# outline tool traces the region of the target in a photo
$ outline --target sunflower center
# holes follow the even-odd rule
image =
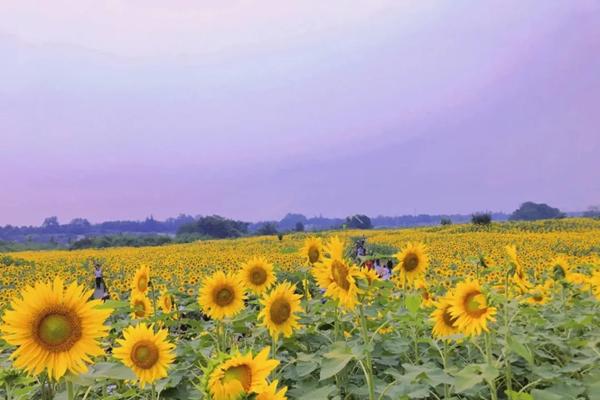
[[[424,300],[428,300],[430,299],[430,295],[428,291],[426,290],[428,289],[422,289],[421,292],[422,297]]]
[[[238,381],[246,393],[250,390],[252,382],[252,372],[250,368],[246,365],[238,365],[240,366],[231,367],[227,369],[224,373],[224,377],[223,379],[225,383],[233,381]]]
[[[40,318],[36,325],[37,328],[34,334],[38,340],[48,351],[55,352],[59,352],[68,351],[81,337],[81,327],[79,318],[73,313],[69,311],[51,311]]]
[[[224,307],[232,303],[234,299],[234,293],[232,289],[229,287],[225,286],[220,288],[219,288],[215,291],[214,298],[215,296],[215,301],[220,307]]]
[[[404,257],[403,264],[403,269],[408,272],[410,272],[414,270],[418,267],[419,263],[419,259],[417,255],[413,253],[409,253]]]
[[[172,307],[172,302],[170,296],[166,296],[164,300],[164,307],[166,310],[170,310]]]
[[[455,323],[456,325],[457,318],[453,317],[452,316],[449,311],[450,306],[449,306],[445,308],[443,313],[442,316],[444,323],[449,327],[454,328],[456,327]]]
[[[148,286],[148,279],[146,275],[141,275],[138,280],[137,285],[138,289],[140,292],[144,292],[147,290]]]
[[[536,293],[532,296],[534,301],[539,302],[543,301],[543,295],[539,293]]]
[[[348,268],[341,262],[337,260],[334,260],[331,265],[331,271],[333,279],[337,285],[346,291],[348,291],[350,287],[350,283],[348,279]]]
[[[465,308],[468,314],[473,317],[479,317],[485,312],[487,304],[486,305],[486,300],[482,293],[478,292],[473,292],[468,294],[465,298]]]
[[[291,315],[291,305],[286,299],[280,298],[274,301],[271,306],[270,311],[270,318],[274,323],[279,325],[284,323],[288,320]]]
[[[311,246],[308,250],[308,256],[310,263],[315,263],[319,260],[320,256],[320,252],[318,248],[315,246]]]
[[[140,318],[145,316],[146,315],[146,311],[145,304],[144,302],[140,300],[136,300],[134,304],[134,312],[136,317]]]
[[[130,354],[132,362],[138,367],[142,369],[150,369],[155,365],[159,358],[159,351],[157,345],[149,341],[144,340],[136,343],[133,347]]]
[[[253,284],[258,286],[262,285],[266,282],[267,278],[267,274],[264,268],[258,266],[251,268],[250,275],[250,279]]]

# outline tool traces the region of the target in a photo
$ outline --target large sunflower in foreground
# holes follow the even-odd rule
[[[496,308],[488,306],[488,301],[478,281],[475,280],[459,283],[455,289],[453,298],[450,300],[451,306],[449,309],[450,315],[456,319],[456,324],[460,332],[470,336],[480,335],[483,331],[489,332],[487,321],[495,321]]]
[[[167,330],[161,329],[154,333],[152,326],[148,327],[144,323],[137,326],[131,326],[123,331],[123,339],[118,339],[117,343],[121,346],[114,349],[113,353],[116,358],[122,361],[124,365],[130,368],[138,378],[141,386],[144,387],[146,383],[152,383],[157,380],[167,376],[167,371],[175,357],[173,350],[175,346],[167,341]]]
[[[300,253],[303,259],[307,260],[309,264],[313,265],[321,261],[323,257],[323,245],[321,239],[313,237],[305,239],[304,246],[301,248]]]
[[[132,312],[131,317],[135,319],[141,319],[149,317],[154,311],[154,310],[149,298],[145,295],[137,292],[132,292],[130,300],[130,305]]]
[[[332,253],[337,257],[333,258],[326,257],[321,263],[318,263],[312,271],[312,273],[320,287],[326,290],[324,295],[338,300],[341,305],[347,309],[354,309],[358,301],[358,296],[359,290],[355,281],[361,276],[359,268],[353,265],[348,261],[342,258],[338,258],[336,253]],[[330,244],[337,246],[339,239],[334,238]]]
[[[236,400],[245,395],[253,393],[260,393],[269,390],[267,379],[272,370],[276,368],[280,361],[269,359],[269,348],[267,347],[254,357],[251,352],[242,355],[238,353],[228,356],[225,360],[221,361],[210,370],[206,372],[205,388],[210,400]]]
[[[451,301],[452,297],[450,293],[436,302],[436,309],[431,314],[431,319],[434,324],[432,331],[433,336],[442,339],[447,339],[452,336],[459,334],[457,323],[457,319],[450,314],[450,309],[452,305]]]
[[[0,328],[4,340],[17,348],[12,355],[16,367],[24,369],[32,375],[38,375],[45,369],[51,379],[57,380],[63,376],[67,370],[76,375],[87,371],[87,364],[92,362],[90,357],[104,354],[97,340],[107,335],[108,328],[103,324],[113,310],[97,308],[102,304],[100,300],[87,301],[94,292],[74,283],[65,288],[63,280],[57,277],[53,283],[36,283],[34,287],[28,286],[21,293],[20,297],[12,300],[11,309],[4,313],[2,326]]]
[[[219,320],[223,319],[227,317],[232,317],[239,313],[244,307],[244,301],[245,297],[244,288],[238,277],[230,273],[226,275],[223,271],[218,271],[203,280],[198,299],[199,304],[203,312],[211,318]]]
[[[137,293],[144,294],[148,291],[150,276],[150,271],[148,266],[144,264],[139,267],[132,281],[131,286],[132,291]]]
[[[296,313],[301,312],[302,308],[300,304],[301,295],[295,294],[295,286],[288,282],[283,282],[275,287],[271,292],[263,296],[260,302],[263,307],[257,318],[262,319],[262,325],[268,329],[271,336],[276,340],[281,335],[287,338],[291,336],[294,330],[299,326]]]
[[[402,251],[398,252],[395,256],[398,261],[398,263],[394,269],[399,274],[398,281],[402,286],[405,282],[411,284],[417,279],[424,275],[429,263],[429,259],[426,250],[425,245],[421,243],[408,243]]]
[[[287,397],[285,395],[287,391],[287,387],[284,387],[277,391],[278,380],[274,380],[267,388],[266,390],[260,393],[256,396],[256,400],[287,400]]]
[[[264,292],[275,283],[276,278],[273,271],[273,265],[265,260],[263,257],[254,257],[243,264],[240,273],[241,278],[246,287],[257,294],[261,294]]]

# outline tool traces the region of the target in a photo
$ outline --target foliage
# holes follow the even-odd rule
[[[477,213],[473,214],[471,220],[472,224],[477,225],[481,225],[485,226],[490,225],[492,220],[492,216],[491,213],[485,212],[479,212],[481,213]]]
[[[365,215],[361,215],[357,214],[352,216],[347,217],[345,223],[349,229],[371,229],[373,226],[370,218]]]
[[[559,208],[553,208],[544,203],[525,202],[516,210],[510,215],[510,220],[525,220],[530,221],[544,219],[563,218],[564,214],[560,212]]]
[[[193,222],[181,226],[177,231],[177,235],[188,234],[197,234],[204,235],[215,238],[226,238],[239,237],[248,232],[248,223],[224,218],[220,216],[213,215],[213,216],[202,217]]]

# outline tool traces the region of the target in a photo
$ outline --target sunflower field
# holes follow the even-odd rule
[[[267,236],[142,248],[25,252],[0,254],[0,398],[11,399],[200,399],[212,400],[353,399],[385,400],[412,399],[510,399],[517,400],[600,399],[600,220],[565,219],[551,221],[495,223],[490,226],[457,225],[394,230],[342,231],[288,234],[280,238]],[[94,300],[94,265],[100,265],[109,293],[108,300]],[[367,257],[356,257],[353,250],[357,239],[366,241]],[[374,259],[388,260],[390,269],[369,267]]]

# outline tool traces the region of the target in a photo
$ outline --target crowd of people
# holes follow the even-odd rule
[[[393,263],[392,259],[388,259],[386,263],[382,263],[382,259],[378,258],[373,259],[372,256],[370,258],[367,250],[364,239],[361,239],[356,242],[355,249],[355,257],[358,262],[363,266],[368,269],[374,269],[375,271],[382,280],[386,280],[390,279],[392,272],[393,267]]]

